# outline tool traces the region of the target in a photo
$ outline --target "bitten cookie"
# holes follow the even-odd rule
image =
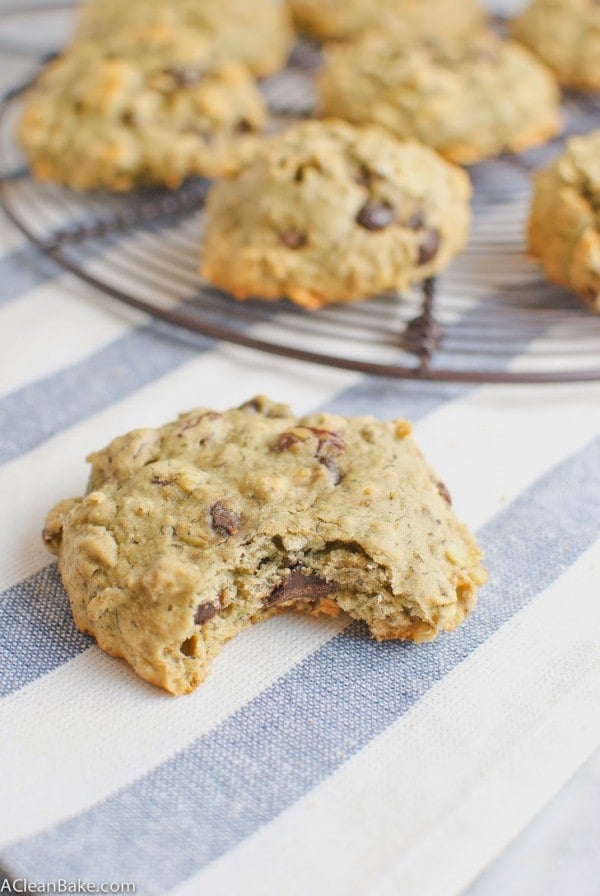
[[[476,0],[385,0],[288,0],[295,23],[299,29],[321,40],[354,38],[373,28],[390,29],[399,29],[408,36],[416,39],[427,36],[449,39],[467,39],[484,23],[483,9]]]
[[[583,137],[573,137],[567,143],[566,150],[550,165],[535,175],[531,209],[528,228],[529,247],[531,254],[539,260],[549,279],[574,291],[592,311],[600,313],[600,129]]]
[[[230,178],[213,186],[207,199],[202,271],[205,278],[239,298],[256,297],[273,300],[285,296],[308,308],[369,297],[388,290],[402,290],[442,269],[463,247],[468,237],[470,184],[464,172],[441,159],[431,150],[411,141],[401,143],[377,128],[356,128],[342,121],[305,122],[265,141],[257,155]]]
[[[318,83],[322,115],[342,118],[358,124],[373,123],[383,126],[399,138],[413,137],[435,148],[448,159],[463,164],[471,164],[508,150],[517,152],[543,142],[560,130],[559,91],[553,76],[529,51],[514,42],[502,42],[491,33],[481,32],[477,38],[466,44],[426,41],[416,45],[392,39],[388,33],[372,33],[354,43],[330,47],[326,53],[326,64]]]
[[[562,84],[586,90],[600,90],[600,3],[596,0],[534,0],[523,12],[512,21],[511,30],[514,37],[535,52],[555,73]]]
[[[284,3],[264,0],[163,0],[92,0],[83,6],[80,12],[75,34],[75,40],[92,40],[110,45],[120,30],[141,25],[164,26],[174,29],[183,29],[206,39],[221,60],[241,63],[261,78],[284,67],[294,39],[289,13]]]
[[[235,64],[215,62],[206,40],[193,33],[160,26],[142,26],[118,33],[109,48],[92,42],[74,44],[61,56],[49,64],[26,96],[24,110],[17,133],[35,177],[44,180],[54,180],[81,190],[100,188],[123,191],[142,184],[162,184],[174,188],[190,175],[214,176],[236,165],[248,144],[248,133],[262,129],[266,115],[263,101],[247,70]]]
[[[367,624],[375,638],[427,641],[458,626],[475,605],[477,587],[487,579],[473,535],[454,516],[446,490],[422,458],[405,420],[379,424],[369,417],[348,418],[320,413],[296,419],[287,407],[259,398],[225,414],[199,408],[158,429],[138,430],[113,441],[106,449],[91,455],[92,472],[86,496],[62,502],[47,517],[44,539],[57,558],[76,624],[110,654],[125,658],[141,677],[178,695],[191,691],[206,677],[211,661],[227,640],[249,625],[287,606],[332,614],[341,609]]]

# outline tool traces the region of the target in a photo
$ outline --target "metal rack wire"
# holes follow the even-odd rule
[[[588,313],[568,293],[547,284],[538,268],[525,258],[523,236],[528,204],[530,171],[560,149],[562,139],[521,156],[505,156],[470,169],[475,188],[473,236],[468,248],[435,283],[429,280],[406,296],[386,295],[367,301],[308,312],[287,302],[238,302],[202,281],[198,273],[204,198],[210,183],[200,180],[188,182],[179,191],[140,191],[124,196],[106,194],[80,195],[56,185],[37,183],[31,178],[15,145],[13,134],[23,85],[8,92],[0,107],[0,205],[22,233],[59,266],[130,307],[186,331],[291,358],[392,377],[471,382],[556,382],[600,379],[600,317]],[[262,85],[273,115],[298,116],[309,113],[313,99],[311,79],[319,54],[311,44],[300,44],[292,54],[288,68]],[[564,98],[566,133],[584,132],[597,125],[600,115],[599,99],[574,95]]]

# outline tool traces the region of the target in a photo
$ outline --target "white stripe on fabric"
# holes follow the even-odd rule
[[[282,893],[293,896],[319,891],[332,896],[451,896],[458,893],[531,817],[533,809],[551,796],[595,747],[600,736],[600,614],[596,583],[600,574],[600,541],[547,589],[431,689],[408,713],[294,806],[172,893],[178,896],[194,896],[201,891],[216,896],[231,896],[237,880],[244,880],[244,896]],[[565,608],[565,594],[573,596]]]
[[[83,459],[89,452],[106,444],[116,435],[138,427],[160,425],[180,411],[202,405],[226,408],[238,404],[259,391],[266,392],[277,401],[289,402],[300,414],[356,382],[361,375],[289,362],[284,367],[274,358],[245,350],[220,347],[199,356],[171,373],[130,394],[124,399],[54,436],[27,454],[0,467],[0,557],[4,558],[0,575],[0,592],[5,590],[47,564],[50,557],[38,538],[44,516],[53,504],[64,497],[83,493],[89,470]],[[230,363],[233,352],[239,365],[238,369]],[[11,510],[16,506],[20,507],[17,518]]]
[[[0,361],[0,397],[63,368],[67,359],[70,366],[110,342],[120,337],[132,327],[131,321],[124,320],[122,316],[114,313],[114,308],[108,309],[106,300],[102,300],[97,292],[89,288],[74,293],[69,279],[48,282],[22,296],[18,302],[10,303],[0,310],[0,330],[3,336],[3,349]]]
[[[555,411],[563,410],[565,424],[557,435],[536,441],[536,434],[544,434],[545,418],[540,418],[540,425],[527,404],[514,406],[511,400],[514,390],[483,387],[449,403],[430,413],[416,428],[419,443],[427,445],[426,454],[436,454],[436,461],[446,455],[450,463],[438,468],[459,495],[469,495],[466,504],[477,525],[481,525],[506,505],[507,496],[513,497],[562,459],[586,444],[596,431],[589,414],[582,413],[581,397],[576,386],[563,387],[555,397]],[[65,779],[64,775],[75,774],[77,781],[82,771],[75,763],[67,768],[57,765],[49,776],[46,754],[36,760],[35,754],[29,759],[28,767],[36,804],[46,808],[25,812],[26,798],[16,793],[9,815],[14,820],[22,811],[35,831],[68,816],[70,806],[77,806],[80,812],[87,805],[86,800],[95,801],[133,780],[131,770],[135,765],[135,757],[107,769],[102,756],[86,755],[86,772],[97,788],[93,800],[89,790],[81,790]],[[84,705],[74,698],[64,703],[61,712],[49,695],[56,688],[60,691],[72,677],[77,680],[81,660],[77,659],[31,686],[39,694],[44,718],[49,713],[44,727],[50,729],[60,718],[59,730],[78,725],[77,719],[86,715],[87,693],[82,697]],[[121,701],[131,683],[126,675],[120,682],[114,701],[114,716],[105,715],[105,724],[113,739],[114,748],[122,755],[128,750],[136,751],[136,744],[121,727]],[[510,432],[517,445],[537,444],[536,452],[524,451],[521,463],[504,463],[507,449],[512,456],[518,449],[511,445],[508,450],[503,432],[495,432],[492,407],[511,408],[502,415],[503,421],[511,420]],[[0,704],[0,726],[8,730],[20,713],[20,697],[17,693]],[[147,758],[148,766],[158,763],[169,755],[171,736],[166,729],[156,743],[156,751]],[[52,795],[57,780],[63,780],[63,792],[77,791],[62,803],[64,814],[52,815],[57,807]],[[106,673],[98,678],[99,694],[111,687],[113,663],[97,665]],[[478,456],[486,457],[485,480],[477,479],[476,487],[471,491],[471,478],[480,470],[471,460]],[[149,716],[141,726],[144,730],[154,724],[160,710],[150,701],[143,711]],[[464,432],[470,433],[468,447],[457,436]],[[448,425],[453,419],[459,420],[458,430]],[[9,718],[4,716],[4,702],[8,705]],[[53,683],[58,675],[61,686]],[[231,402],[239,401],[239,392]],[[94,762],[100,763],[96,774]]]
[[[477,528],[490,516],[489,501],[494,501],[495,510],[500,511],[538,476],[595,436],[600,429],[600,383],[586,384],[553,384],[546,389],[522,385],[514,387],[494,386],[477,389],[462,400],[456,400],[443,406],[417,425],[418,440],[428,461],[442,476],[451,494],[458,515],[468,521],[471,527]],[[473,459],[465,470],[465,454]]]

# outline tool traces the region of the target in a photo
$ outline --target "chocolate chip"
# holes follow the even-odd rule
[[[418,207],[412,214],[406,222],[404,226],[411,230],[418,230],[422,229],[425,225],[426,220],[424,210]]]
[[[243,118],[235,125],[235,133],[240,134],[244,134],[252,132],[253,128],[250,122],[247,119]]]
[[[281,242],[290,249],[295,250],[299,249],[306,245],[307,241],[306,235],[297,231],[291,230],[287,230],[280,233]]]
[[[436,229],[430,229],[425,232],[424,237],[419,247],[418,264],[423,265],[432,260],[437,254],[440,244],[440,232]]]
[[[164,73],[173,79],[177,87],[187,87],[197,85],[202,79],[203,73],[200,68],[192,66],[173,66],[165,69]]]
[[[337,485],[341,480],[341,472],[339,466],[335,457],[331,455],[324,455],[320,456],[318,451],[317,456],[320,463],[328,469],[332,476],[334,484]]]
[[[211,506],[210,510],[213,528],[219,533],[223,535],[233,535],[239,533],[240,521],[240,517],[232,511],[226,508],[221,501],[217,501]]]
[[[125,111],[121,116],[121,123],[127,126],[132,126],[135,121],[133,113],[130,111]]]
[[[336,431],[332,431],[311,427],[297,427],[306,430],[314,434],[318,440],[318,446],[316,456],[319,456],[319,452],[323,451],[328,447],[340,450],[344,450],[345,446],[343,435]],[[280,451],[285,451],[303,440],[300,436],[293,432],[284,432],[278,438],[274,446],[275,450]]]
[[[300,437],[291,432],[283,432],[278,438],[274,446],[275,450],[279,452],[286,451],[294,445],[302,441]]]
[[[318,437],[320,450],[323,445],[329,445],[340,450],[345,450],[345,442],[342,434],[336,431],[332,431],[311,427],[306,428]]]
[[[362,165],[357,173],[354,177],[355,183],[359,185],[367,188],[371,186],[373,178],[373,173],[364,165]]]
[[[396,212],[394,208],[387,203],[374,200],[368,200],[361,209],[356,218],[357,223],[369,231],[377,231],[385,228],[392,224],[396,218]]]
[[[304,574],[298,569],[292,569],[289,576],[262,601],[267,608],[285,602],[303,599],[308,600],[317,600],[328,596],[335,590],[335,586],[314,574]]]
[[[444,482],[440,481],[436,483],[437,489],[442,498],[450,505],[452,505],[452,501],[451,496]]]
[[[319,439],[317,450],[315,456],[324,467],[331,473],[333,481],[336,486],[342,479],[341,473],[337,459],[333,452],[343,451],[345,447],[344,439],[341,433],[334,431],[329,431],[312,428],[310,429]]]
[[[194,623],[198,625],[202,624],[214,617],[219,611],[219,607],[210,602],[208,602],[198,605],[194,617]]]

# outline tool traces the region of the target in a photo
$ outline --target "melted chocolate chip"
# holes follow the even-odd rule
[[[211,506],[210,510],[212,521],[212,525],[215,531],[223,535],[233,535],[239,533],[240,523],[240,517],[232,511],[226,508],[221,501],[217,501]]]
[[[396,212],[394,208],[387,203],[375,200],[368,200],[360,210],[356,218],[357,223],[369,231],[376,231],[384,229],[392,224],[396,218]]]
[[[314,574],[304,574],[298,569],[292,569],[289,576],[262,601],[267,608],[278,604],[302,599],[307,600],[317,600],[328,596],[335,590],[335,586]]]
[[[322,465],[326,467],[332,475],[334,484],[338,485],[341,480],[341,474],[337,460],[334,456],[334,452],[345,450],[345,442],[342,434],[336,431],[331,431],[313,427],[301,427],[316,436],[318,444],[314,455]],[[278,438],[274,445],[274,450],[281,452],[288,450],[293,446],[304,441],[299,435],[293,432],[284,432]]]
[[[280,233],[281,242],[288,248],[294,250],[300,249],[306,245],[307,241],[306,235],[297,231],[291,230],[287,230]]]
[[[341,480],[341,472],[339,466],[335,457],[331,455],[324,455],[320,456],[318,451],[317,456],[320,463],[331,473],[334,484],[337,485]]]
[[[286,451],[294,445],[302,441],[300,437],[291,432],[283,432],[278,438],[274,446],[275,450],[279,452]]]
[[[342,434],[336,431],[330,431],[313,427],[298,427],[313,433],[318,439],[317,457],[319,453],[329,447],[344,451],[345,443]],[[275,450],[280,452],[287,450],[303,440],[300,436],[293,432],[284,432],[278,438],[274,446]]]
[[[406,222],[404,226],[408,229],[413,230],[419,230],[424,228],[426,221],[424,210],[420,208],[417,208]]]
[[[345,442],[342,434],[336,431],[332,431],[311,427],[306,427],[319,439],[319,450],[324,445],[329,445],[340,450],[345,449]]]
[[[451,496],[444,482],[440,481],[436,483],[437,489],[442,498],[450,505],[452,505],[452,501]]]
[[[165,69],[164,73],[173,79],[177,87],[182,88],[197,85],[202,79],[203,73],[200,68],[192,66],[173,66]]]
[[[215,616],[219,611],[219,607],[210,602],[207,602],[202,604],[198,605],[194,617],[194,622],[196,625],[200,625],[206,622]]]
[[[343,451],[345,448],[345,443],[341,433],[312,429],[319,439],[317,450],[315,456],[319,461],[330,473],[335,485],[339,484],[342,478],[340,469],[335,452]]]
[[[246,134],[252,132],[253,128],[250,122],[247,119],[243,118],[235,125],[235,133],[240,134]]]
[[[437,254],[440,244],[440,232],[436,229],[430,229],[425,232],[424,237],[419,248],[418,263],[419,265],[423,265],[431,261]]]

